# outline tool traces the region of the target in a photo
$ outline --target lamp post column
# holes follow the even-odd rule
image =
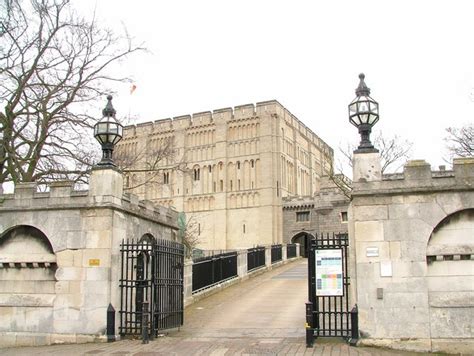
[[[359,146],[353,153],[353,182],[377,181],[382,179],[381,162],[379,152],[373,145],[370,140],[370,135],[372,128],[379,120],[379,104],[370,95],[370,91],[365,82],[365,75],[360,73],[359,78],[360,80],[359,85],[355,91],[356,97],[349,105],[349,121],[357,128],[361,138]]]

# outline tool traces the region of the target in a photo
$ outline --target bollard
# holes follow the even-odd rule
[[[107,309],[107,324],[106,328],[107,334],[107,341],[110,342],[116,341],[115,336],[115,310],[110,302],[109,305]]]
[[[351,337],[348,343],[352,346],[356,346],[359,337],[358,320],[358,310],[357,303],[352,309],[350,313],[351,321]]]
[[[306,307],[306,322],[305,326],[306,330],[306,347],[313,347],[314,341],[314,331],[312,323],[313,317],[313,305],[310,301],[305,303]]]
[[[149,334],[148,325],[149,321],[148,306],[148,301],[144,301],[142,304],[142,343],[144,344],[148,344],[149,342]]]

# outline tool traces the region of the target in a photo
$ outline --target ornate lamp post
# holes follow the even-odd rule
[[[370,138],[371,129],[379,119],[379,106],[377,102],[370,97],[370,90],[364,82],[365,76],[362,72],[359,76],[360,81],[359,85],[355,92],[357,96],[349,105],[349,119],[350,123],[357,127],[361,136],[361,141],[358,148],[355,152],[361,153],[378,152],[371,143]]]
[[[102,159],[98,164],[100,166],[115,166],[112,159],[112,155],[114,147],[121,139],[123,135],[123,126],[115,120],[116,111],[113,107],[112,102],[112,96],[108,94],[107,99],[108,101],[106,107],[102,110],[103,117],[94,127],[94,137],[98,140],[102,147],[103,154]]]

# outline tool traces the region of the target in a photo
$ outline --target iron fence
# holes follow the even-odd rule
[[[280,244],[276,244],[278,245],[272,245],[271,248],[271,262],[272,264],[282,260],[282,245]]]
[[[247,251],[247,271],[249,271],[265,266],[265,247],[256,247],[254,248],[249,248]]]
[[[287,259],[297,257],[296,248],[297,248],[296,244],[288,244],[287,247]]]
[[[237,277],[237,252],[233,251],[212,256],[198,258],[193,260],[192,273],[192,291],[195,293],[203,289],[208,288],[230,278]]]

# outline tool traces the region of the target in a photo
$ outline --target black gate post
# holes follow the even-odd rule
[[[142,339],[143,339],[142,343],[144,344],[148,344],[149,342],[149,330],[148,326],[149,318],[149,314],[148,301],[144,301],[142,304]]]
[[[349,341],[349,342],[351,346],[355,346],[357,343],[359,337],[358,318],[358,310],[357,303],[352,309],[350,313],[351,325],[351,337]]]
[[[313,318],[312,313],[313,315],[313,305],[310,301],[304,304],[306,304],[306,322],[305,326],[306,330],[306,347],[313,347],[314,341],[314,328],[312,324]]]
[[[107,324],[106,328],[107,332],[107,342],[111,342],[115,341],[115,310],[110,302],[109,305],[107,309]]]

